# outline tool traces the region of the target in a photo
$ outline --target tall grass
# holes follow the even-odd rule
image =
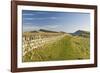
[[[47,43],[41,47],[34,49],[26,54],[27,55],[23,56],[23,62],[27,62],[40,61],[50,61],[65,60],[74,60],[85,59],[89,59],[90,57],[90,43],[89,38],[88,38],[77,36],[65,35],[67,36],[65,36],[54,42],[51,41],[50,43]]]

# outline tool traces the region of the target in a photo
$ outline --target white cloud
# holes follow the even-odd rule
[[[30,31],[42,29],[46,29],[51,30],[55,29],[59,27],[59,25],[48,25],[40,26],[36,26],[36,24],[26,23],[27,24],[23,26],[23,31],[25,32],[26,31]]]
[[[24,25],[23,28],[23,32],[28,31],[38,30],[40,28],[38,26],[34,26],[30,25],[31,26],[27,25]]]
[[[57,19],[57,17],[50,17],[50,19]]]
[[[23,18],[23,20],[35,20],[35,18]]]
[[[48,12],[46,12],[35,12],[38,14],[44,14]]]
[[[45,28],[49,28],[53,29],[59,27],[59,25],[47,25],[43,27]]]
[[[21,14],[26,16],[31,15],[29,16],[34,15],[36,14],[25,13]]]
[[[23,18],[23,20],[44,20],[49,19],[47,20],[53,19],[51,20],[59,19],[56,17],[44,17],[38,18],[30,17],[26,17],[28,18]]]
[[[28,22],[27,23],[23,23],[25,27],[26,26],[32,25],[33,24]]]

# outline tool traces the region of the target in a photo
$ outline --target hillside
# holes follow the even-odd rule
[[[38,29],[40,30],[29,31],[27,32],[36,33],[41,32],[52,33],[65,33],[67,32],[59,31],[55,31],[43,29]]]
[[[70,33],[73,35],[85,37],[90,37],[90,32],[81,30],[79,30],[73,33]]]
[[[78,31],[74,34],[80,35],[78,36],[77,36],[65,34],[64,35],[63,37],[58,36],[59,38],[54,37],[54,40],[52,40],[49,38],[51,41],[48,42],[41,46],[36,48],[37,49],[34,49],[23,56],[23,62],[27,62],[38,61],[49,61],[64,60],[74,60],[89,59],[90,57],[90,51],[89,47],[90,49],[90,44],[89,39],[90,41],[89,37],[86,37],[80,36],[81,35],[77,33],[80,31]]]
[[[57,31],[54,31],[43,29],[38,30],[42,32],[47,32],[58,33]]]

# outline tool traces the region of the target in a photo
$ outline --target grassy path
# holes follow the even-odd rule
[[[43,46],[48,43],[49,43],[49,44],[54,42],[64,37],[65,35],[66,34],[63,35],[52,37],[41,39],[37,39],[28,41],[27,44],[23,45],[25,48],[23,50],[23,56],[34,49],[36,49]]]

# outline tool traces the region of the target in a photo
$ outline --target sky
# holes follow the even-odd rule
[[[22,18],[23,32],[30,31],[32,31],[42,29],[50,30],[55,31],[61,31],[69,33],[72,33],[78,30],[81,30],[90,31],[90,14],[88,13],[70,12],[62,12],[56,11],[58,12],[54,11],[44,11],[28,10],[22,10]]]

